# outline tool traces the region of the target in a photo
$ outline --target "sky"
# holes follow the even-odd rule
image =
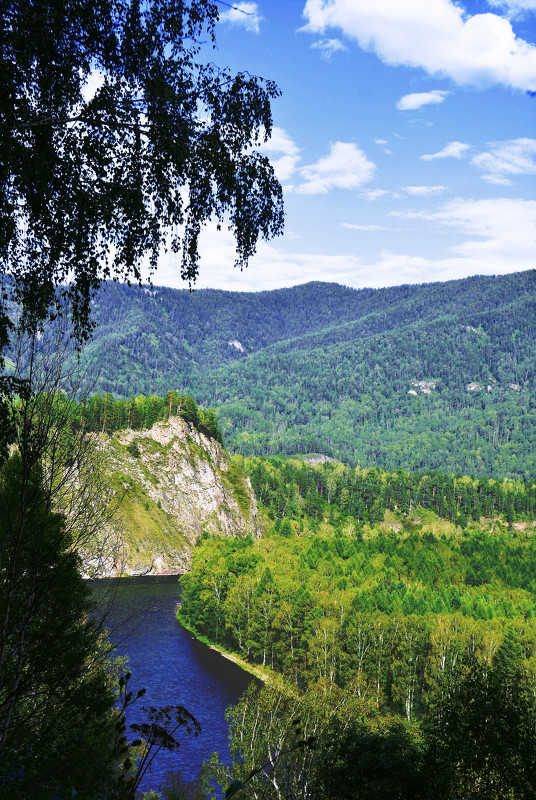
[[[222,3],[212,59],[217,65],[275,80],[282,94],[272,105],[274,129],[265,149],[284,189],[286,219],[284,235],[267,243],[261,242],[246,271],[236,269],[232,234],[211,226],[202,235],[199,288],[255,291],[287,287],[312,281],[330,281],[357,288],[392,286],[514,272],[536,267],[536,0],[327,0],[249,0],[232,7]],[[185,289],[176,256],[163,255],[153,283]]]

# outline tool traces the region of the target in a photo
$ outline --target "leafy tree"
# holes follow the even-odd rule
[[[219,427],[215,411],[210,408],[200,410],[200,428],[201,432],[221,443],[223,443],[223,438],[222,433]]]
[[[106,785],[113,778],[112,771],[117,754],[111,712],[114,697],[107,669],[109,650],[102,638],[99,623],[92,620],[89,590],[81,575],[81,558],[86,552],[98,560],[100,549],[98,534],[105,519],[106,491],[102,485],[90,442],[74,430],[73,416],[78,416],[78,407],[65,392],[73,376],[63,375],[64,356],[59,339],[21,341],[21,363],[26,364],[25,354],[31,354],[23,395],[5,398],[11,421],[10,454],[0,462],[0,745],[1,781],[6,773],[18,775],[13,795],[30,798],[61,796]]]
[[[394,800],[416,800],[423,796],[420,743],[414,731],[397,721],[374,727],[363,719],[346,719],[342,724],[340,719],[335,718],[322,738],[315,766],[315,795],[330,800],[383,800],[388,797]]]
[[[29,0],[12,3],[2,0],[0,7],[0,217],[0,275],[0,349],[7,345],[10,301],[22,304],[22,325],[31,329],[48,315],[52,303],[70,299],[76,337],[88,337],[90,299],[102,280],[111,276],[140,280],[142,258],[146,256],[153,271],[163,245],[181,254],[181,275],[192,284],[198,273],[198,238],[203,225],[212,218],[229,225],[237,241],[237,266],[244,268],[259,239],[279,234],[283,226],[282,191],[268,160],[255,146],[271,134],[270,102],[279,92],[272,82],[218,68],[206,57],[206,41],[213,43],[219,8],[214,0],[134,2],[44,0],[37,5]],[[96,81],[99,85],[93,95],[85,86]]]
[[[111,781],[113,741],[110,712],[114,699],[106,672],[107,647],[99,643],[97,626],[87,615],[89,607],[89,590],[80,575],[78,554],[71,549],[72,533],[63,516],[47,509],[47,493],[43,486],[43,475],[37,463],[30,468],[18,452],[1,467],[0,479],[0,762],[22,772],[16,788],[25,796],[34,798],[83,789],[104,780],[106,771]]]
[[[431,781],[431,795],[447,798],[487,798],[495,800],[511,797],[520,800],[532,798],[536,795],[536,710],[533,693],[521,669],[522,652],[518,638],[510,631],[498,651],[493,668],[475,664],[466,677],[449,691],[431,724],[428,734],[428,764]]]
[[[186,422],[191,423],[194,427],[198,427],[200,423],[199,410],[194,398],[188,394],[186,395],[181,395],[179,402],[179,414]]]

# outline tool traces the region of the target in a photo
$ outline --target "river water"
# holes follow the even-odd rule
[[[183,737],[178,753],[161,752],[144,779],[141,789],[157,788],[168,771],[180,771],[185,779],[190,780],[196,776],[203,761],[209,758],[213,751],[217,751],[222,759],[229,759],[228,730],[225,713],[228,706],[236,703],[253,678],[226,658],[197,640],[179,624],[175,616],[179,600],[177,576],[146,576],[135,578],[107,579],[92,583],[98,604],[106,604],[105,597],[114,596],[113,604],[106,623],[119,655],[127,655],[129,660],[128,669],[132,675],[129,685],[135,694],[139,688],[146,688],[146,694],[129,712],[127,723],[147,721],[140,706],[182,705],[195,716],[201,726],[201,733],[198,738]]]

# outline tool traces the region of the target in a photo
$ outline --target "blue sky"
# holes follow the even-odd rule
[[[312,280],[328,280],[355,287],[377,287],[512,272],[536,267],[536,97],[528,93],[536,91],[536,0],[373,0],[262,0],[238,3],[238,11],[222,4],[213,61],[236,71],[243,70],[275,80],[283,95],[273,103],[274,132],[266,148],[284,188],[286,215],[285,235],[262,245],[244,273],[234,269],[233,237],[209,227],[202,238],[199,286],[253,291],[294,285]],[[177,263],[163,255],[154,283],[182,287]]]

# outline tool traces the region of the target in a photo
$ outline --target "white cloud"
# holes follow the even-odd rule
[[[334,189],[355,189],[372,180],[376,167],[374,163],[369,161],[361,149],[353,143],[336,142],[330,146],[330,151],[328,155],[321,158],[315,163],[301,168],[300,173],[306,182],[296,187],[296,191],[301,194],[325,194]]]
[[[536,261],[536,201],[497,198],[485,200],[458,200],[447,203],[434,212],[398,213],[393,216],[432,223],[455,233],[461,241],[444,254],[439,249],[435,256],[425,258],[417,252],[421,241],[426,241],[424,230],[415,238],[415,252],[394,252],[393,244],[366,260],[358,258],[352,253],[315,253],[299,251],[286,234],[282,242],[261,243],[247,270],[242,272],[234,268],[235,248],[233,236],[225,227],[219,233],[213,223],[203,231],[200,242],[201,266],[197,288],[218,288],[237,291],[257,291],[291,286],[314,280],[331,281],[353,287],[374,287],[447,280],[478,274],[503,274],[533,268]],[[154,279],[155,284],[186,288],[180,277],[180,255],[169,253],[160,259],[159,267]],[[375,229],[364,224],[356,229]]]
[[[349,50],[339,39],[332,38],[330,39],[323,39],[313,43],[311,48],[320,50],[322,57],[326,60],[330,60],[331,56],[336,52]]]
[[[350,38],[356,39],[361,48],[374,51],[385,63],[422,68],[429,74],[449,77],[459,84],[471,84],[486,85],[499,83],[523,90],[536,90],[536,47],[515,35],[509,20],[494,13],[467,15],[463,9],[450,0],[351,0],[307,0],[304,11],[307,32],[323,35],[329,29],[337,29]]]
[[[409,186],[405,187],[403,191],[410,195],[415,196],[420,196],[424,197],[435,196],[442,194],[446,191],[446,187],[442,185],[434,185],[430,186],[424,185],[418,186]]]
[[[396,105],[397,109],[402,110],[415,110],[430,104],[438,104],[442,103],[449,92],[440,90],[433,90],[428,92],[414,93],[403,96]]]
[[[374,143],[378,145],[384,145],[388,144],[388,141],[384,139],[374,139]]]
[[[536,139],[521,138],[493,145],[489,151],[474,156],[471,163],[485,173],[481,177],[491,184],[509,185],[513,182],[506,176],[511,175],[527,175],[536,173]]]
[[[385,231],[390,229],[376,224],[363,225],[343,222],[339,224],[345,228],[353,230],[366,231]]]
[[[420,159],[426,161],[431,161],[437,159],[447,158],[451,157],[461,159],[465,152],[470,149],[470,145],[456,141],[447,144],[442,150],[434,154],[429,154],[420,156]]]
[[[505,7],[513,16],[527,11],[536,11],[536,0],[488,0],[489,5],[496,7]]]
[[[455,226],[468,235],[477,236],[453,248],[454,252],[466,258],[488,259],[490,263],[510,261],[513,265],[533,265],[536,259],[536,202],[518,199],[494,198],[477,201],[458,201],[448,205],[435,217],[445,224]]]
[[[260,28],[260,23],[263,19],[260,13],[256,2],[237,2],[232,8],[219,13],[219,21],[241,26],[248,30],[259,34]]]
[[[300,150],[292,139],[284,129],[277,127],[273,127],[270,139],[262,146],[262,150],[268,154],[277,176],[278,180],[284,183],[290,180],[296,169],[297,164],[300,158]],[[280,157],[273,159],[272,154]]]
[[[391,212],[391,215],[401,218],[437,221],[443,225],[456,228],[463,234],[473,238],[452,247],[452,251],[463,258],[488,263],[487,274],[500,264],[500,271],[508,272],[527,268],[533,265],[536,260],[536,201],[504,198],[491,198],[482,200],[456,200],[451,202],[434,212]]]
[[[378,199],[387,197],[395,199],[399,199],[399,195],[396,193],[388,190],[380,189],[375,189],[362,192],[361,196],[370,201],[374,201]]]

